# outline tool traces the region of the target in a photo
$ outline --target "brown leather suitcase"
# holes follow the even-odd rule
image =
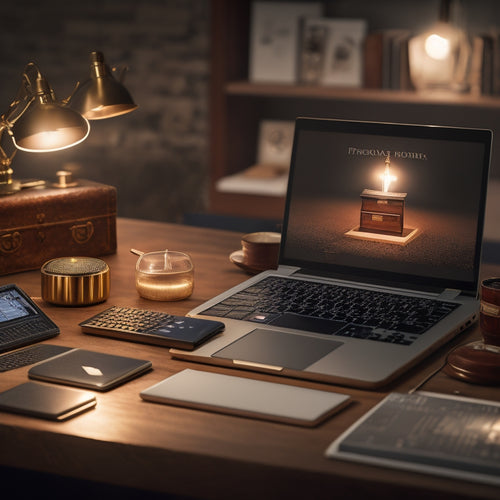
[[[61,188],[48,187],[27,189],[13,195],[0,197],[0,275],[39,268],[49,259],[67,256],[91,256],[95,257],[116,252],[116,188],[87,180],[78,180],[77,185],[73,187]]]

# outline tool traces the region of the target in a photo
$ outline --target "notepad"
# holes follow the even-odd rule
[[[88,391],[34,382],[27,382],[0,393],[0,411],[22,414],[45,419],[61,421],[75,416],[96,406],[96,399],[94,394]]]
[[[315,426],[345,406],[351,400],[348,395],[253,379],[235,376],[190,369],[186,369],[139,393],[141,398],[148,401],[235,415],[263,419],[304,426]]]
[[[391,393],[329,446],[326,452],[326,457],[350,460],[456,478],[500,485],[500,403],[456,396],[423,392],[417,392],[412,394]]]

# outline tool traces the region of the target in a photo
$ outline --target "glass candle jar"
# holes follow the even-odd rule
[[[175,301],[187,298],[192,294],[194,286],[194,267],[191,259],[189,255],[181,252],[164,250],[166,251],[149,252],[142,254],[137,261],[135,273],[135,280],[136,288],[140,296],[149,300],[166,301]]]

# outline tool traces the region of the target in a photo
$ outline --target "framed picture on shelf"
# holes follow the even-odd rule
[[[256,155],[256,160],[255,164],[238,173],[223,177],[216,182],[216,189],[221,192],[243,193],[270,196],[286,196],[295,122],[284,120],[265,120],[260,121]]]
[[[294,122],[285,120],[261,120],[259,127],[259,137],[257,155],[257,164],[262,165],[266,165],[278,167],[289,170],[294,132]]]
[[[297,54],[300,43],[300,18],[322,16],[322,2],[291,2],[257,1],[252,3],[250,36],[249,79],[253,82],[280,83],[296,83],[298,76]]]
[[[306,18],[303,23],[302,38],[302,48],[300,56],[301,64],[300,74],[302,83],[317,83],[323,85],[354,87],[361,87],[363,83],[363,45],[367,30],[367,22],[363,19],[311,18]]]

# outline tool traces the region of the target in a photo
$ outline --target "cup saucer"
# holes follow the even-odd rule
[[[244,270],[248,273],[251,274],[257,274],[263,270],[261,269],[246,265],[243,260],[243,250],[238,250],[231,253],[229,258],[232,263]]]

